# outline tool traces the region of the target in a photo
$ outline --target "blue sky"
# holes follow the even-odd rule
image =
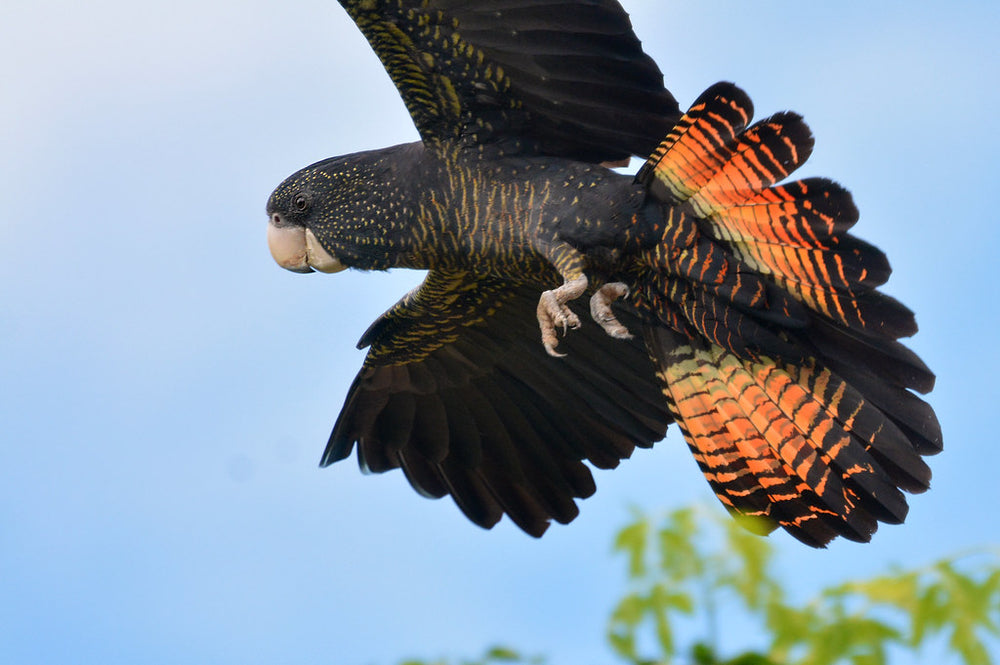
[[[582,503],[581,518],[535,542],[504,521],[490,533],[468,524],[451,502],[422,500],[398,473],[363,477],[353,461],[318,470],[319,454],[362,356],[353,344],[371,321],[419,278],[409,273],[294,276],[274,266],[266,249],[264,203],[272,188],[291,171],[324,157],[413,140],[416,134],[388,78],[342,9],[333,0],[61,3],[12,0],[0,7],[0,562],[0,654],[16,663],[391,663],[405,656],[474,655],[498,640],[550,656],[553,664],[613,662],[602,639],[607,614],[622,586],[623,565],[609,554],[612,535],[636,504],[654,510],[713,499],[675,429],[652,451],[641,451],[615,471],[597,473],[598,495]],[[735,80],[752,95],[760,116],[789,107],[803,113],[817,137],[816,151],[800,174],[830,176],[849,186],[863,214],[856,233],[887,251],[895,271],[886,290],[915,309],[922,330],[911,344],[939,375],[932,401],[944,427],[946,451],[933,460],[933,491],[913,499],[907,525],[883,528],[870,546],[840,543],[818,552],[775,534],[782,569],[803,598],[828,583],[884,571],[890,564],[917,565],[970,546],[1000,543],[1000,441],[994,423],[1000,373],[996,311],[997,193],[1000,171],[999,5],[994,1],[842,3],[634,0],[627,3],[637,32],[683,106],[717,79]]]

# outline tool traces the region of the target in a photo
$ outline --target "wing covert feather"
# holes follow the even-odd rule
[[[475,2],[447,0],[340,0],[376,52],[401,95],[424,142],[452,142],[474,146],[497,145],[501,150],[553,155],[594,162],[614,161],[650,152],[680,114],[677,103],[663,85],[663,77],[654,61],[643,52],[626,13],[616,0],[569,1],[565,0],[482,0]]]

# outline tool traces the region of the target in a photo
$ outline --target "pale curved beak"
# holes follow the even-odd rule
[[[299,226],[276,226],[272,220],[268,225],[267,236],[268,246],[273,259],[282,267],[293,272],[308,273],[314,270],[326,273],[333,273],[345,270],[346,266],[324,249],[311,229]]]

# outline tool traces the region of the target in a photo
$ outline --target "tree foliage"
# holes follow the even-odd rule
[[[615,535],[614,550],[624,557],[628,581],[626,591],[610,613],[607,641],[619,660],[632,665],[882,665],[897,661],[910,662],[925,654],[925,662],[958,662],[968,665],[992,665],[990,650],[1000,645],[1000,553],[988,549],[943,559],[921,568],[895,571],[869,579],[852,581],[829,587],[807,602],[793,600],[776,572],[771,542],[754,534],[762,525],[736,521],[701,508],[684,508],[656,518],[640,512]],[[477,660],[457,661],[454,665],[542,665],[545,658],[524,656],[507,648],[493,648]],[[758,644],[737,646],[734,653],[723,655],[732,645],[721,643],[719,626],[730,626],[735,623],[757,628]],[[400,665],[453,665],[445,661],[406,661]]]
[[[947,558],[922,568],[896,571],[867,580],[852,581],[828,588],[803,605],[793,602],[774,570],[771,542],[751,534],[758,526],[716,517],[718,513],[686,507],[656,519],[640,514],[617,534],[615,549],[626,557],[630,588],[613,611],[607,636],[614,652],[632,665],[687,663],[702,665],[740,664],[885,665],[892,656],[912,661],[921,651],[936,649],[967,665],[990,665],[989,645],[996,646],[1000,635],[1000,557],[994,550]],[[720,656],[717,628],[724,619],[728,625],[735,619],[759,625],[762,644],[728,657]],[[683,626],[699,637],[680,641],[678,626]]]
[[[401,661],[398,665],[542,665],[546,662],[541,656],[528,657],[510,648],[501,646],[495,646],[490,648],[479,658],[471,660],[452,661],[444,660],[425,661],[421,660],[409,660]]]

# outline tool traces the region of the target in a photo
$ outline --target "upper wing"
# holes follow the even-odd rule
[[[351,388],[322,460],[324,466],[347,457],[357,442],[361,468],[375,473],[401,467],[414,488],[431,498],[450,494],[469,519],[489,529],[506,513],[526,532],[539,537],[552,518],[565,524],[579,513],[573,498],[585,498],[596,490],[584,458],[600,468],[613,468],[637,446],[648,447],[662,438],[671,419],[643,344],[638,340],[623,341],[610,338],[595,324],[585,325],[564,340],[566,358],[549,358],[539,341],[536,313],[538,290],[495,281],[473,281],[462,275],[432,271],[423,285],[405,297],[374,324],[362,341],[373,346]],[[622,322],[637,329],[639,322],[622,312]]]
[[[594,162],[615,161],[634,155],[647,156],[680,115],[676,101],[663,86],[662,74],[634,35],[628,16],[615,0],[340,0],[373,47],[397,87],[424,141],[458,141],[464,144],[499,144],[503,150],[521,150]]]

